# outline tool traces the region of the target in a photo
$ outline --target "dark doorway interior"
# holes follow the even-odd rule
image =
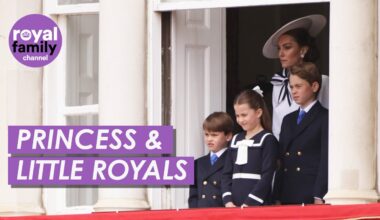
[[[272,6],[251,7],[231,8],[227,9],[227,112],[234,117],[233,102],[234,98],[238,93],[244,89],[253,88],[254,85],[260,84],[265,94],[271,89],[270,80],[273,74],[281,70],[278,59],[267,59],[262,54],[262,48],[267,39],[280,27],[292,20],[312,14],[323,14],[327,19],[327,25],[317,37],[317,45],[320,51],[320,58],[316,65],[320,68],[321,74],[329,75],[329,3],[314,3],[312,4],[299,4]],[[268,95],[264,97],[271,111],[271,90]]]

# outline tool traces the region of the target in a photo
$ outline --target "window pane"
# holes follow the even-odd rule
[[[98,196],[98,190],[97,186],[93,187],[70,187],[66,188],[66,194],[67,198],[66,203],[67,206],[76,206],[93,205],[97,202]],[[70,116],[66,117],[66,124],[69,125],[98,125],[98,115],[83,115],[81,116]],[[98,156],[96,155],[91,155],[94,156]],[[80,156],[82,155],[77,155]]]
[[[67,197],[66,204],[68,207],[73,206],[88,206],[93,205],[97,202],[98,198],[98,187],[96,186],[91,187],[89,186],[86,186],[82,187],[67,187],[66,190],[66,195]]]
[[[58,0],[58,5],[65,5],[74,4],[89,3],[97,3],[100,1],[98,0]]]
[[[77,106],[94,104],[98,104],[98,60],[99,52],[98,54],[99,42],[99,15],[71,15],[67,17],[67,61],[66,106]]]
[[[81,116],[70,116],[66,117],[66,125],[74,125],[72,126],[79,125],[98,125],[98,115],[83,115]]]

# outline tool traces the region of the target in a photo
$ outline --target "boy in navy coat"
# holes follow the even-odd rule
[[[289,81],[293,99],[301,107],[296,111],[292,112],[284,117],[281,129],[279,142],[281,147],[280,166],[276,180],[275,189],[277,200],[283,204],[323,204],[323,198],[327,192],[328,182],[328,110],[323,107],[316,99],[321,85],[321,76],[313,63],[306,62],[295,66],[290,69],[290,74]]]
[[[232,137],[232,133],[234,126],[234,122],[228,114],[224,112],[214,112],[206,118],[203,124],[204,138],[205,143],[210,151],[210,153],[200,158],[195,161],[195,184],[190,186],[190,190],[188,202],[190,208],[213,207],[223,207],[221,188],[221,183],[222,173],[225,161],[226,152],[228,144]]]

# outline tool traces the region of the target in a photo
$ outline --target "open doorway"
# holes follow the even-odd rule
[[[272,88],[270,81],[272,76],[281,69],[278,59],[267,59],[262,54],[262,48],[268,38],[281,26],[295,19],[312,14],[322,14],[329,21],[329,11],[330,7],[329,3],[314,3],[312,4],[298,4],[270,6],[248,7],[230,8],[226,9],[227,61],[227,82],[226,111],[232,116],[234,116],[233,103],[234,97],[242,90],[252,88],[256,85],[260,85],[265,94],[264,98],[268,106],[272,114],[272,98],[271,94]],[[327,22],[326,26],[316,38],[316,43],[320,52],[320,58],[316,63],[322,74],[329,75],[329,22]]]
[[[208,148],[203,144],[202,122],[209,114],[215,111],[226,111],[234,117],[233,102],[234,97],[243,89],[249,88],[260,81],[270,86],[270,80],[273,74],[281,69],[278,60],[265,59],[262,54],[262,47],[269,36],[280,27],[291,20],[311,14],[323,14],[329,20],[329,3],[309,4],[311,3],[274,6],[263,6],[232,8],[210,8],[186,10],[175,10],[163,16],[162,43],[163,52],[162,56],[163,98],[164,123],[173,125],[176,130],[176,146],[175,151],[177,156],[193,156],[195,159],[208,153]],[[321,53],[321,58],[317,64],[323,73],[328,75],[329,57],[329,29],[328,24],[318,36],[317,43]],[[184,188],[171,187],[170,208],[187,208],[188,189]],[[271,105],[271,96],[265,96],[267,102]]]

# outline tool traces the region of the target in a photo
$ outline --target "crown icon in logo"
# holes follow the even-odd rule
[[[30,37],[30,32],[23,32],[21,35],[24,37]]]

